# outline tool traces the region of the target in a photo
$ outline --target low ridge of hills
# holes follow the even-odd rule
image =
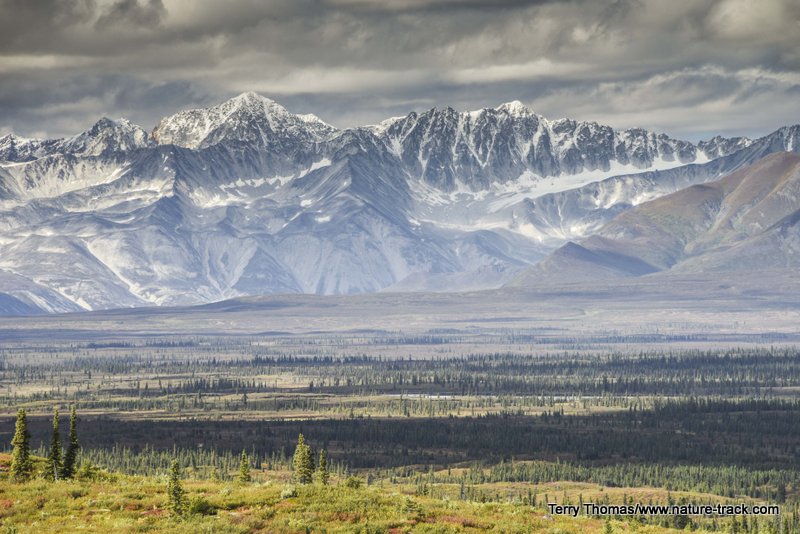
[[[586,239],[565,244],[544,260],[520,274],[511,285],[520,286],[642,276],[660,273],[688,274],[797,268],[800,264],[800,154],[780,152],[766,157],[754,164],[716,181],[695,185],[642,204],[619,215]]]

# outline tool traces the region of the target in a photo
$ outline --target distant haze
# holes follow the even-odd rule
[[[296,113],[313,113],[337,127],[367,124],[411,111],[450,105],[458,109],[477,109],[517,99],[545,116],[594,120],[617,127],[638,126],[693,140],[716,134],[757,136],[800,120],[800,4],[794,0],[586,0],[564,1],[526,0],[232,0],[228,2],[169,0],[0,0],[0,132],[42,137],[64,136],[84,130],[100,116],[126,117],[150,130],[161,117],[183,108],[206,106],[249,89],[276,99]]]

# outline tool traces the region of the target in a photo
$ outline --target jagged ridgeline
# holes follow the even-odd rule
[[[244,295],[279,293],[343,294],[384,290],[468,290],[500,287],[559,246],[595,233],[615,216],[649,200],[719,178],[775,152],[798,150],[799,126],[786,127],[760,139],[718,137],[696,144],[640,129],[618,130],[597,123],[546,119],[517,102],[471,112],[437,108],[361,128],[337,129],[313,115],[295,115],[274,101],[253,93],[246,93],[212,108],[183,111],[162,120],[151,133],[125,120],[100,119],[91,129],[72,138],[49,140],[25,139],[11,135],[0,138],[0,314],[21,314],[150,305],[203,303]]]

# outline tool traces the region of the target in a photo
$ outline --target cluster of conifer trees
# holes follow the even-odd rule
[[[301,484],[307,484],[316,481],[323,485],[327,485],[329,480],[329,475],[326,452],[322,449],[319,453],[318,461],[315,466],[314,454],[312,449],[306,442],[303,434],[299,434],[298,440],[293,457],[292,464],[296,480]]]
[[[80,447],[77,435],[77,414],[74,404],[71,408],[68,446],[65,453],[61,444],[59,412],[56,408],[53,419],[53,427],[51,444],[43,474],[48,479],[53,480],[73,478],[76,472],[76,464]],[[24,409],[18,409],[14,436],[12,442],[12,458],[10,466],[10,479],[21,483],[28,480],[34,476],[34,464],[31,457],[30,434],[28,430],[26,413]]]
[[[61,444],[59,410],[55,408],[51,443],[42,475],[49,480],[69,479],[75,476],[79,447],[77,432],[77,410],[72,404],[70,418],[69,442],[65,453]],[[14,436],[12,440],[12,458],[10,466],[10,478],[16,482],[26,482],[35,476],[34,462],[32,458],[26,411],[20,408],[17,415]],[[323,485],[328,485],[330,475],[325,451],[321,449],[316,463],[313,450],[306,442],[304,436],[300,433],[293,457],[293,467],[295,480],[301,484],[308,484],[313,481]],[[184,514],[189,506],[181,481],[182,475],[180,462],[174,458],[171,464],[167,487],[168,509],[174,514],[179,516]],[[250,461],[246,453],[243,449],[237,481],[244,484],[252,481]]]

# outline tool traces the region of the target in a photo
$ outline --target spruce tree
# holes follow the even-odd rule
[[[297,481],[302,484],[307,484],[311,482],[314,471],[314,467],[313,454],[309,445],[306,444],[304,436],[301,433],[298,437],[298,441],[293,458],[293,468]]]
[[[292,464],[295,478],[302,483],[302,476],[301,474],[303,470],[302,459],[304,452],[304,448],[306,447],[305,440],[303,434],[299,434],[297,444],[293,456]]]
[[[59,411],[56,407],[54,414],[52,426],[52,437],[50,449],[48,456],[48,462],[46,472],[47,478],[57,480],[59,477],[59,473],[63,472],[63,454],[60,436],[59,425]]]
[[[77,421],[76,408],[72,404],[70,418],[69,439],[68,437],[69,444],[63,459],[63,465],[61,473],[61,477],[66,479],[74,477],[78,452],[80,447],[78,442],[77,433]]]
[[[241,483],[247,483],[251,481],[250,467],[250,463],[245,451],[242,451],[238,480]]]
[[[307,445],[307,449],[306,463],[309,474],[309,482],[311,482],[316,468],[316,464],[314,452],[312,448]]]
[[[181,471],[180,466],[177,460],[173,460],[169,477],[167,490],[168,496],[168,509],[176,516],[181,516],[185,513],[186,503],[185,492],[182,486],[181,479]]]
[[[24,482],[30,479],[33,473],[33,464],[30,455],[30,435],[27,428],[27,423],[26,414],[24,409],[19,409],[16,421],[15,434],[12,440],[12,444],[13,448],[9,474],[11,479],[17,482]]]
[[[316,481],[323,485],[327,485],[329,480],[329,474],[327,466],[327,460],[325,451],[321,450],[319,455],[319,459],[317,467],[315,473]]]

